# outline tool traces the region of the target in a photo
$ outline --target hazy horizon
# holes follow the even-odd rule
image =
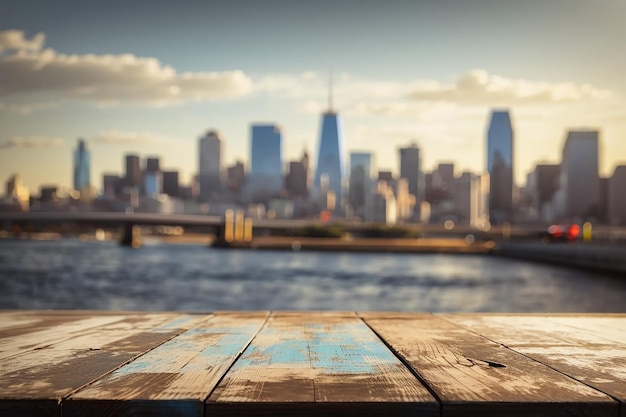
[[[430,170],[439,162],[455,162],[458,172],[467,169],[477,173],[484,171],[486,134],[491,108],[510,108],[515,136],[515,181],[520,185],[537,162],[558,163],[568,129],[600,129],[600,173],[609,176],[617,164],[626,163],[626,79],[623,75],[626,1],[608,0],[598,4],[580,0],[507,2],[482,0],[474,1],[402,1],[387,5],[371,1],[340,1],[328,7],[314,2],[254,1],[173,3],[157,1],[91,3],[72,1],[57,4],[32,1],[5,1],[0,22],[0,181],[17,172],[32,191],[45,184],[72,185],[72,151],[79,137],[85,138],[91,151],[91,184],[100,189],[103,172],[123,172],[124,153],[161,157],[161,167],[179,169],[186,184],[197,171],[198,138],[208,130],[219,130],[224,140],[224,166],[249,158],[250,123],[272,122],[282,126],[284,165],[307,149],[312,161],[316,160],[322,112],[326,109],[328,74],[334,73],[334,106],[342,117],[346,152],[370,151],[376,155],[378,168],[398,172],[398,148],[416,142],[420,146],[425,169]]]

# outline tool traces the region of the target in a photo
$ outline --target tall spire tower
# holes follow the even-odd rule
[[[328,103],[328,110],[322,116],[322,122],[316,170],[313,187],[316,192],[334,191],[338,207],[341,204],[343,195],[342,190],[342,184],[344,168],[343,157],[343,142],[341,124],[339,116],[333,109],[333,83],[332,72],[329,78]],[[328,177],[328,189],[322,190],[322,184],[321,177]]]
[[[332,113],[333,111],[333,78],[332,71],[330,72],[329,81],[328,100],[328,113]]]

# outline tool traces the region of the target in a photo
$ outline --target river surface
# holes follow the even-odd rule
[[[454,312],[626,312],[626,278],[611,275],[490,256],[471,255],[377,254],[235,250],[212,249],[202,245],[164,244],[153,240],[137,250],[123,247],[112,241],[93,242],[65,239],[57,241],[0,240],[0,309],[29,309],[180,310],[192,311],[313,309]]]

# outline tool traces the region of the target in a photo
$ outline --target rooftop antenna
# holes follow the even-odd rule
[[[333,82],[333,78],[332,69],[330,72],[329,83],[328,102],[328,112],[331,113],[333,112],[333,98],[332,94]]]

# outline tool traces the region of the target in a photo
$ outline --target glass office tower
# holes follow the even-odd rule
[[[490,176],[489,211],[490,222],[493,224],[499,224],[512,221],[513,213],[514,160],[513,145],[513,132],[509,112],[505,110],[497,110],[492,112],[491,119],[487,135],[487,170]]]
[[[80,191],[86,188],[90,187],[90,156],[89,152],[86,148],[85,141],[79,138],[77,147],[74,152],[74,162],[73,181],[74,189]]]
[[[251,165],[249,179],[249,185],[251,186],[253,194],[267,194],[266,195],[279,193],[282,189],[282,134],[280,128],[272,124],[267,125],[252,125],[251,130]]]
[[[316,170],[314,181],[314,187],[317,192],[321,191],[322,176],[327,176],[328,180],[328,189],[334,192],[338,203],[342,202],[342,182],[344,166],[343,159],[343,142],[341,124],[338,114],[332,111],[328,111],[322,115],[322,124]]]

